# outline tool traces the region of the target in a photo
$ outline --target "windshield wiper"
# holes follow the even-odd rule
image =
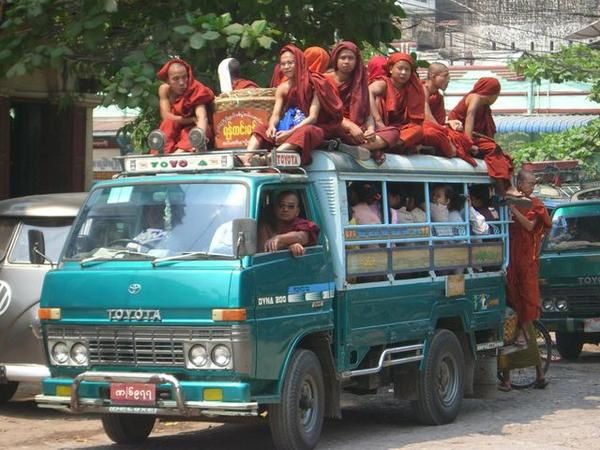
[[[179,260],[198,259],[201,257],[209,258],[213,257],[217,257],[225,259],[235,259],[235,257],[231,255],[226,254],[216,253],[205,251],[198,251],[196,252],[184,253],[177,255],[170,256],[159,258],[157,258],[152,261],[152,265],[155,267],[162,262],[166,262]]]
[[[81,260],[80,264],[83,268],[93,262],[101,262],[113,260],[117,255],[140,256],[145,259],[149,259],[154,260],[155,256],[144,253],[134,251],[125,249],[120,249],[122,250],[117,250],[110,254],[104,252],[100,255],[89,257]]]

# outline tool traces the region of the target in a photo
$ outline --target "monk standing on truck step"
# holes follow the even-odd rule
[[[435,147],[437,155],[448,157],[459,157],[474,166],[478,165],[469,152],[474,143],[463,133],[463,124],[458,120],[446,120],[444,97],[440,91],[445,91],[450,80],[450,74],[446,65],[433,62],[428,69],[428,77],[423,83],[426,98],[425,107],[425,120],[423,124],[424,137],[422,144]]]
[[[513,218],[509,228],[510,246],[510,259],[507,271],[507,296],[508,304],[514,309],[517,314],[520,326],[527,340],[527,348],[519,354],[515,353],[499,359],[499,367],[503,372],[503,383],[499,386],[501,390],[510,390],[510,369],[521,367],[536,366],[537,378],[534,387],[541,389],[545,388],[547,384],[541,366],[539,351],[537,347],[533,321],[540,317],[539,266],[539,253],[544,233],[551,227],[552,222],[542,201],[531,196],[536,182],[535,176],[531,171],[521,170],[517,177],[517,187],[522,194],[532,201],[529,207],[519,207],[515,205],[509,205]]]
[[[280,49],[280,64],[276,67],[273,79],[282,79],[281,74],[288,79],[278,84],[275,96],[275,105],[267,126],[260,124],[254,129],[246,150],[277,147],[277,151],[293,150],[301,153],[301,164],[306,165],[311,163],[311,151],[322,143],[326,128],[339,126],[343,117],[343,105],[329,81],[321,74],[308,72],[304,56],[299,47],[289,44]],[[248,154],[238,158],[243,165],[267,165],[268,161],[260,156]]]
[[[188,63],[180,59],[176,58],[170,60],[158,71],[157,76],[163,82],[158,89],[160,113],[162,120],[160,127],[165,136],[165,143],[162,150],[166,153],[192,152],[194,149],[189,139],[189,131],[195,127],[202,129],[205,136],[205,145],[212,137],[212,132],[208,124],[207,105],[215,99],[213,91],[195,79]]]
[[[385,160],[383,149],[393,153],[409,153],[414,151],[416,145],[421,143],[423,136],[423,130],[425,94],[421,83],[417,76],[415,64],[411,56],[404,53],[397,52],[389,55],[386,66],[387,75],[378,77],[369,85],[371,114],[374,118],[376,137],[372,157],[377,164],[382,164]]]
[[[489,175],[495,182],[496,193],[502,198],[509,197],[523,201],[523,197],[511,184],[513,169],[512,159],[501,149],[493,139],[496,132],[496,128],[490,107],[497,99],[500,93],[501,87],[497,79],[485,76],[477,81],[470,92],[465,95],[448,115],[448,119],[460,121],[463,125],[464,133],[475,143],[470,152],[476,156],[481,155],[486,162]]]

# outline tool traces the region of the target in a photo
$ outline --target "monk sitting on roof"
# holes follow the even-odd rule
[[[377,77],[369,86],[371,114],[374,120],[376,136],[374,142],[372,156],[377,164],[382,164],[385,160],[383,149],[396,153],[409,153],[423,140],[423,129],[425,93],[416,73],[416,67],[411,56],[407,54],[398,52],[390,55],[387,62],[386,68],[389,75]]]
[[[301,164],[310,164],[312,150],[322,143],[325,132],[323,127],[338,127],[343,117],[341,100],[336,95],[331,85],[323,75],[317,73],[311,74],[306,67],[303,52],[295,46],[288,44],[280,50],[280,62],[273,76],[273,80],[280,80],[282,74],[288,79],[277,86],[273,111],[267,126],[260,124],[255,128],[249,141],[247,149],[252,150],[277,146],[277,151],[293,150],[301,152]],[[267,161],[257,155],[245,155],[239,158],[243,165],[266,165]]]
[[[493,138],[496,132],[496,128],[490,107],[497,99],[500,93],[501,87],[497,78],[485,77],[478,80],[470,92],[465,95],[448,115],[449,120],[459,120],[463,125],[466,136],[473,141],[474,145],[471,149],[471,153],[476,156],[482,156],[487,165],[489,176],[494,179],[497,194],[502,198],[506,196],[523,199],[525,198],[512,186],[511,181],[513,170],[512,160],[496,143]]]
[[[229,70],[232,83],[232,90],[237,90],[253,88],[258,88],[258,85],[252,81],[247,79],[241,78],[240,62],[235,58],[231,58],[228,65]]]
[[[160,113],[162,120],[160,128],[165,137],[165,141],[163,149],[165,153],[193,152],[194,149],[189,139],[189,133],[192,128],[197,127],[203,131],[205,139],[204,148],[213,135],[208,123],[206,105],[213,101],[214,95],[211,89],[194,79],[191,67],[185,61],[176,58],[169,61],[161,68],[157,74],[159,80],[163,81],[158,90]]]
[[[328,52],[324,49],[317,46],[313,46],[305,49],[303,53],[305,57],[306,61],[306,66],[310,72],[323,73],[327,72],[330,62],[330,56]]]
[[[457,120],[446,120],[444,98],[440,91],[446,91],[450,78],[449,69],[443,64],[433,62],[428,69],[428,78],[423,83],[426,98],[425,105],[425,120],[423,124],[424,137],[422,143],[434,147],[439,156],[452,157],[459,157],[474,166],[478,165],[469,152],[474,143],[462,132],[463,124]]]

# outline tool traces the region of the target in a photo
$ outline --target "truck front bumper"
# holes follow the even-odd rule
[[[43,383],[43,394],[36,396],[36,401],[40,407],[64,410],[76,413],[120,413],[186,417],[201,416],[258,416],[258,403],[248,401],[250,388],[246,382],[209,382],[181,381],[171,375],[162,373],[100,372],[85,372],[72,379],[46,379]],[[110,387],[110,383],[145,383],[154,384],[161,388],[170,390],[170,399],[157,398],[153,405],[133,405],[113,404],[109,397],[98,395],[103,389],[106,393]],[[203,391],[209,389],[220,389],[223,395],[223,401],[211,401],[201,400]],[[60,390],[63,395],[52,395],[48,392],[55,393]]]
[[[0,383],[13,382],[37,383],[50,376],[50,371],[46,366],[38,364],[22,364],[10,363],[4,364],[0,363]]]

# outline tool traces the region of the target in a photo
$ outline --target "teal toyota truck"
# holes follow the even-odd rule
[[[584,343],[600,344],[600,200],[575,200],[558,206],[552,215],[552,227],[544,241],[540,257],[540,288],[542,299],[542,320],[548,329],[556,332],[557,349],[564,359],[575,359],[579,356]]]
[[[341,393],[374,394],[381,388],[392,389],[397,399],[410,400],[417,419],[424,424],[444,424],[455,420],[465,396],[482,396],[496,390],[496,355],[501,345],[505,302],[504,275],[508,254],[507,213],[503,206],[485,234],[472,232],[466,201],[461,221],[431,224],[430,192],[440,184],[466,195],[476,184],[492,188],[483,161],[475,168],[461,160],[424,155],[406,156],[390,155],[382,166],[334,151],[314,151],[312,165],[300,168],[297,153],[272,153],[270,167],[242,168],[235,166],[235,150],[184,155],[132,156],[123,159],[124,172],[118,178],[95,184],[72,229],[58,265],[45,279],[39,312],[50,374],[43,382],[43,393],[37,397],[38,405],[78,413],[97,413],[109,438],[118,443],[140,443],[149,436],[157,418],[226,420],[233,416],[267,420],[277,449],[308,449],[316,447],[325,417],[342,418]],[[319,226],[318,239],[297,257],[287,249],[269,252],[257,245],[257,229],[283,191],[297,194],[301,216]],[[367,186],[377,193],[369,207],[380,221],[361,223],[357,215],[356,189]]]

